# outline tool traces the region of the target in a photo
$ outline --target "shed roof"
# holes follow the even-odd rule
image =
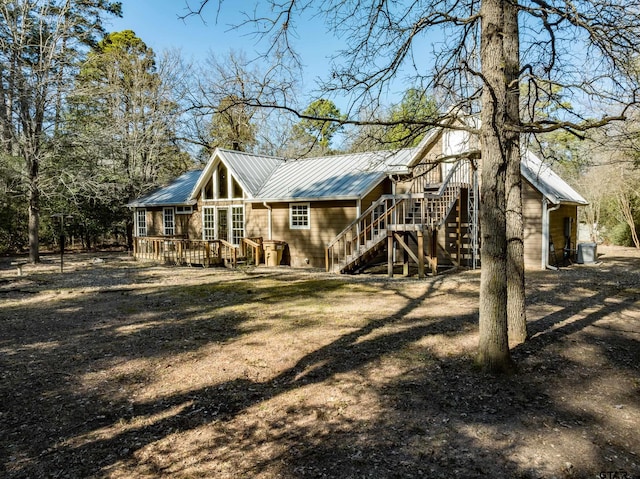
[[[589,203],[586,200],[558,175],[547,165],[542,162],[538,157],[528,150],[526,150],[522,157],[521,166],[521,173],[547,200],[554,204],[568,204],[585,205]]]
[[[203,170],[192,170],[183,174],[165,186],[157,189],[142,197],[128,203],[127,207],[144,207],[167,206],[190,204],[196,202],[188,200]]]

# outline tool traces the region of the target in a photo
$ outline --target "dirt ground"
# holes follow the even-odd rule
[[[121,253],[74,254],[65,256],[65,272],[60,274],[57,256],[45,257],[42,265],[26,265],[20,278],[8,258],[0,258],[0,476],[8,478],[321,478],[623,478],[640,477],[640,251],[599,246],[599,264],[528,273],[528,319],[532,339],[511,351],[519,369],[513,377],[489,377],[472,365],[477,338],[479,271],[468,271],[422,280],[363,276],[341,276],[279,268],[259,268],[239,270],[168,267],[138,263]]]

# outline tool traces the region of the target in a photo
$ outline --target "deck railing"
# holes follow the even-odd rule
[[[239,248],[223,240],[197,240],[166,236],[134,237],[134,258],[142,260],[179,264],[201,265],[206,266],[225,264],[236,266],[238,261],[238,252]]]

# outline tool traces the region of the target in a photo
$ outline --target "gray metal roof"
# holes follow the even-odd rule
[[[405,164],[411,157],[411,151],[406,150],[394,151],[369,152],[294,160],[289,160],[282,162],[265,183],[255,197],[255,200],[268,201],[299,200],[356,199],[361,198],[384,178],[391,165]]]
[[[194,170],[184,173],[166,186],[158,189],[127,204],[128,207],[146,207],[163,206],[182,205],[192,203],[189,200],[190,195],[198,180],[203,170]]]
[[[252,196],[256,196],[260,189],[275,170],[285,162],[284,159],[229,150],[218,149],[218,154],[227,166],[236,180],[239,182],[245,192]]]
[[[521,173],[534,187],[540,191],[547,200],[554,204],[567,203],[581,205],[585,205],[589,203],[549,167],[542,162],[539,158],[527,149],[521,161]]]

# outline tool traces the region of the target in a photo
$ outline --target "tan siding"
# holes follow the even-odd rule
[[[374,202],[379,199],[382,195],[391,193],[391,183],[389,179],[385,179],[380,183],[368,194],[362,199],[361,204],[361,211],[364,212]]]
[[[163,234],[163,220],[162,216],[163,212],[162,208],[147,208],[147,212],[146,216],[147,220],[147,236],[159,236]]]
[[[291,265],[295,267],[303,267],[308,266],[321,268],[325,267],[325,246],[350,223],[355,219],[356,211],[356,201],[337,201],[333,202],[310,202],[310,229],[289,229],[289,203],[272,204],[272,217],[273,239],[285,241],[289,247],[289,254]]]
[[[435,163],[442,155],[442,135],[439,135],[437,141],[433,144],[432,148],[425,152],[421,158],[415,164],[428,163]],[[399,181],[396,185],[396,192],[399,194],[407,193],[410,189],[413,181],[409,180],[407,181]],[[437,167],[435,172],[439,177],[434,181],[442,181],[441,172],[441,168]]]
[[[528,269],[540,269],[542,261],[542,195],[536,190],[532,186],[529,182],[523,180],[523,205],[524,227],[524,253],[525,267]]]
[[[261,237],[264,239],[268,239],[269,232],[268,231],[268,210],[263,204],[248,204],[245,205],[245,226],[246,236],[254,238],[257,237]]]

